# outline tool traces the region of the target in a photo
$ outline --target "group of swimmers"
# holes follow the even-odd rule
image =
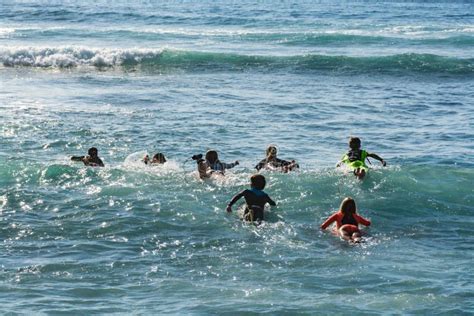
[[[272,206],[277,205],[263,190],[266,184],[266,178],[260,174],[255,174],[250,177],[250,188],[242,191],[235,195],[227,205],[227,212],[232,212],[232,207],[240,198],[244,197],[246,203],[243,220],[258,224],[264,220],[264,208],[267,203]],[[368,226],[372,223],[357,213],[355,200],[347,196],[342,202],[338,211],[331,215],[320,227],[324,230],[332,224],[336,223],[335,233],[345,240],[352,242],[358,242],[362,239],[359,224]],[[360,180],[364,178],[369,168],[366,163],[370,157],[380,161],[382,165],[386,167],[386,161],[376,154],[361,149],[361,140],[357,137],[350,137],[349,142],[349,149],[335,166],[345,165]],[[208,150],[204,156],[200,154],[191,157],[197,164],[197,169],[200,179],[206,179],[216,174],[224,175],[225,170],[239,165],[239,160],[232,163],[224,163],[219,160],[216,150]],[[294,160],[289,161],[277,158],[277,147],[272,145],[266,149],[266,157],[259,162],[255,167],[259,171],[263,169],[287,173],[299,168],[298,163]],[[70,160],[81,161],[88,166],[104,167],[104,163],[98,156],[98,149],[93,147],[88,150],[88,156],[73,156]],[[167,161],[163,153],[157,153],[151,159],[147,154],[142,161],[148,165],[163,164]]]

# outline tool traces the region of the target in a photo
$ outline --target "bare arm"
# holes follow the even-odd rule
[[[345,154],[341,157],[340,161],[337,162],[336,167],[340,167],[344,162],[344,159],[345,161],[347,155]]]
[[[367,157],[370,157],[375,159],[381,162],[383,166],[386,166],[386,163],[383,158],[382,158],[376,154],[374,153],[367,153]]]

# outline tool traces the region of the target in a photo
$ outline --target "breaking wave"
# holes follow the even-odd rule
[[[22,47],[0,50],[0,63],[6,67],[72,68],[79,67],[115,68],[134,68],[145,71],[168,71],[179,70],[188,72],[211,71],[240,71],[245,70],[268,71],[277,71],[281,70],[301,72],[328,71],[348,73],[433,73],[460,75],[474,75],[474,59],[470,58],[466,59],[440,56],[432,54],[417,54],[413,53],[382,56],[373,56],[363,57],[320,55],[313,54],[290,56],[271,56],[179,50],[171,49],[93,49],[78,47],[33,48]]]

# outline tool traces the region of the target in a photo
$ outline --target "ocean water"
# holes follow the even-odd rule
[[[472,315],[474,311],[474,16],[474,3],[470,1],[246,1],[140,1],[135,3],[96,1],[30,1],[0,1],[0,310],[2,314],[217,314],[221,315],[254,314]],[[224,210],[233,195],[245,188],[268,144],[277,144],[280,158],[297,159],[301,170],[290,174],[263,172],[267,179],[266,191],[279,205],[268,210],[266,223],[257,227],[239,221],[238,204],[231,215]],[[362,244],[350,245],[318,227],[335,210],[346,195],[355,198],[359,213],[373,221]],[[375,160],[364,182],[333,168],[346,149],[349,135],[360,136],[364,148],[383,157],[389,164],[384,168]],[[217,149],[223,162],[240,161],[240,165],[214,180],[199,181],[191,155]],[[91,146],[97,147],[106,168],[88,168],[68,160],[71,155],[84,155]],[[139,162],[144,153],[164,152],[169,161],[165,166],[149,167]]]

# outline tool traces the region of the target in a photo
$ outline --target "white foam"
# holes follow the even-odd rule
[[[138,48],[126,49],[107,49],[109,48],[93,49],[72,46],[74,47],[56,47],[52,48],[44,47],[15,47],[0,49],[0,63],[8,67],[19,66],[44,67],[64,68],[82,66],[110,67],[123,65],[125,63],[138,63],[145,58],[152,58],[160,56],[163,50],[142,49]]]
[[[3,38],[7,38],[11,36],[9,35],[15,32],[15,29],[13,28],[0,28],[0,39]]]
[[[126,169],[142,172],[151,173],[157,175],[165,175],[180,172],[184,171],[177,162],[168,159],[164,164],[148,165],[143,162],[143,158],[148,154],[150,157],[150,154],[145,151],[140,151],[131,154],[127,156],[122,166]]]
[[[237,36],[259,36],[284,34],[289,36],[294,35],[311,35],[340,34],[360,36],[410,37],[436,37],[441,33],[453,34],[452,33],[460,34],[464,33],[468,35],[474,33],[474,27],[470,24],[460,24],[455,26],[449,25],[406,25],[387,26],[379,25],[381,27],[369,28],[362,24],[351,28],[321,29],[308,31],[307,29],[301,29],[292,27],[286,28],[258,28],[252,29],[233,27],[218,28],[212,27],[177,27],[155,26],[138,27],[130,26],[110,26],[92,30],[87,26],[78,25],[60,26],[26,26],[18,25],[11,27],[0,28],[0,38],[7,37],[16,32],[35,31],[43,32],[63,30],[65,32],[71,31],[93,33],[105,34],[113,32],[124,32],[178,36],[194,36],[217,37],[228,36],[232,37]]]

